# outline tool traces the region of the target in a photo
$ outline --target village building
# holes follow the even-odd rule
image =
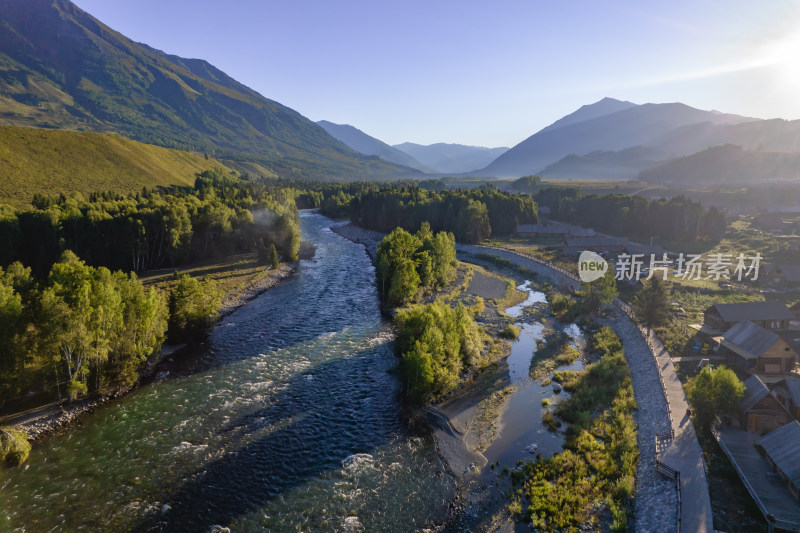
[[[793,421],[770,432],[758,441],[758,447],[762,449],[765,457],[775,472],[787,486],[796,499],[800,500],[800,423]]]
[[[561,251],[565,254],[579,253],[585,250],[592,251],[599,253],[605,252],[616,254],[624,252],[629,244],[625,239],[603,236],[571,236],[567,235],[564,239]]]
[[[800,418],[800,377],[787,377],[775,384],[773,389],[778,399],[791,414],[796,418]],[[800,455],[797,460],[800,461]]]
[[[710,331],[722,332],[728,330],[741,321],[749,321],[769,330],[785,330],[789,328],[789,322],[795,318],[792,312],[781,302],[741,302],[739,303],[715,304],[706,309],[704,313],[704,328]]]
[[[754,375],[747,379],[744,383],[746,388],[744,397],[739,402],[737,415],[731,419],[731,426],[743,428],[747,431],[762,434],[770,432],[792,421],[792,417],[780,402],[771,392],[767,386],[759,377]]]
[[[772,375],[789,373],[794,370],[797,358],[797,354],[791,346],[782,338],[774,332],[766,329],[748,320],[743,320],[725,332],[720,339],[720,355],[728,356],[730,365],[739,369],[753,373]]]
[[[770,285],[776,289],[785,290],[793,290],[800,289],[800,265],[792,265],[779,264],[775,265],[765,265],[764,271]]]
[[[540,237],[544,236],[561,237],[568,235],[572,236],[587,237],[595,236],[595,231],[590,228],[585,228],[573,225],[560,223],[541,223],[539,224],[519,224],[516,228],[516,235],[523,237]]]

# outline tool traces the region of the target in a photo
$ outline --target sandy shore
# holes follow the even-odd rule
[[[364,246],[374,265],[376,263],[377,249],[381,241],[386,234],[362,228],[351,223],[343,225],[335,225],[331,227],[331,230],[343,237],[354,242],[364,245]]]
[[[25,431],[31,442],[64,428],[82,415],[109,401],[122,396],[134,389],[135,386],[98,396],[84,398],[72,403],[60,404],[56,402],[17,414],[9,415],[0,419],[0,425],[10,425]],[[288,264],[284,263],[276,270],[265,270],[260,276],[232,294],[225,297],[219,310],[220,320],[246,304],[293,274],[297,268],[297,263]],[[141,372],[137,384],[147,380],[158,373],[160,364],[167,358],[184,348],[187,345],[163,345],[157,357],[152,359]]]
[[[276,286],[282,281],[293,274],[297,268],[296,263],[282,263],[277,270],[264,271],[260,276],[232,294],[222,299],[222,304],[218,312],[221,318],[228,316],[236,310],[266,291]]]

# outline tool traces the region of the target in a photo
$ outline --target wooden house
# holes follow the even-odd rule
[[[791,414],[796,418],[800,418],[800,377],[787,377],[774,385],[773,389],[778,399]]]
[[[579,237],[590,237],[595,236],[594,230],[590,228],[585,228],[578,226],[560,223],[540,223],[536,224],[519,224],[516,228],[516,235],[524,237],[540,237],[544,236],[557,237],[563,237],[567,235]]]
[[[740,302],[742,303],[715,304],[706,309],[704,313],[704,325],[711,329],[721,332],[730,329],[739,322],[745,320],[752,322],[768,330],[784,330],[788,329],[790,321],[794,319],[792,312],[781,302]]]
[[[747,379],[744,384],[746,388],[744,397],[740,400],[737,415],[731,422],[734,427],[741,427],[748,431],[763,434],[770,432],[790,422],[792,418],[788,412],[759,377],[754,375]]]
[[[800,501],[800,423],[793,421],[772,431],[760,439],[758,444],[767,460],[774,470],[786,484],[794,496]]]
[[[788,373],[794,369],[797,358],[797,354],[787,342],[775,333],[747,320],[743,320],[725,332],[720,341],[720,354],[728,356],[731,366],[754,373],[774,375]]]
[[[564,239],[561,251],[565,254],[579,253],[585,250],[597,252],[620,253],[625,251],[628,243],[625,239],[603,236],[575,236],[567,235]]]
[[[779,289],[786,290],[795,290],[800,288],[800,265],[794,265],[779,264],[775,265],[765,266],[765,274],[771,285]]]

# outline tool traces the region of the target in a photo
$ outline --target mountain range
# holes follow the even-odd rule
[[[203,60],[182,58],[167,54],[131,40],[103,24],[67,0],[0,0],[0,125],[29,126],[116,133],[135,140],[166,147],[209,153],[217,158],[253,163],[278,175],[336,179],[420,175],[418,171],[361,154],[327,134],[324,129],[293,110],[259,94]]]
[[[426,166],[436,169],[441,173],[464,173],[489,164],[499,156],[507,151],[508,147],[498,147],[492,148],[459,144],[439,143],[424,145],[406,142],[394,146],[394,147],[412,156]]]
[[[180,58],[131,40],[103,24],[67,0],[0,0],[0,126],[41,128],[114,134],[143,143],[190,152],[231,169],[267,177],[300,177],[310,179],[385,179],[448,175],[508,178],[537,174],[550,179],[644,179],[649,181],[745,183],[763,179],[796,179],[800,173],[800,121],[766,120],[697,109],[681,103],[641,104],[608,98],[583,106],[537,132],[510,149],[438,143],[425,146],[408,142],[391,146],[349,125],[322,121],[314,123],[297,112],[250,89],[204,60]],[[72,142],[59,136],[59,143],[68,147]],[[179,165],[173,168],[196,168],[196,160],[190,165]],[[6,132],[4,142],[18,138]],[[153,152],[146,157],[162,159]],[[148,151],[137,146],[137,154]],[[99,148],[100,142],[87,143]]]
[[[735,125],[757,120],[740,116],[699,110],[680,103],[654,104],[634,104],[606,98],[596,103],[585,106],[529,137],[503,154],[485,168],[474,172],[478,175],[501,177],[515,177],[537,173],[567,156],[582,156],[599,151],[620,151],[639,146],[664,151],[663,158],[677,157],[709,148],[700,141],[683,153],[675,149],[666,141],[675,130],[683,127],[703,125]],[[623,161],[619,157],[607,159],[611,165],[618,165]],[[631,157],[638,158],[638,153],[630,152]],[[618,178],[634,177],[629,175]]]
[[[509,148],[505,147],[490,148],[457,144],[437,143],[429,145],[422,145],[408,142],[391,146],[349,124],[337,124],[323,120],[316,122],[331,135],[353,149],[367,155],[377,156],[389,162],[416,169],[427,174],[459,174],[487,165]]]
[[[584,106],[549,125],[510,149],[502,148],[492,149],[440,143],[428,146],[406,143],[390,146],[350,126],[325,124],[328,131],[353,149],[429,173],[495,178],[513,178],[535,174],[547,179],[604,180],[635,179],[666,183],[719,183],[742,184],[765,180],[800,179],[800,121],[766,120],[697,109],[681,103],[639,104],[607,97],[597,102]]]
[[[322,119],[316,123],[332,136],[354,150],[366,155],[376,156],[386,161],[407,167],[413,168],[425,173],[432,174],[440,172],[423,164],[407,153],[387,144],[380,140],[365,133],[359,129],[348,124],[336,124]]]

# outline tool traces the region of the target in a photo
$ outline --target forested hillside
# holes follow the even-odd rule
[[[92,193],[107,191],[125,194],[159,186],[193,185],[197,173],[207,170],[227,170],[226,166],[214,159],[197,154],[136,142],[117,135],[87,132],[65,131],[18,127],[0,127],[0,197],[0,202],[19,207],[28,206],[35,193],[51,195],[80,193],[87,197]]]
[[[136,140],[161,146],[208,153],[212,156],[240,161],[254,161],[283,176],[349,179],[360,177],[391,177],[408,174],[408,170],[355,152],[329,135],[320,127],[295,111],[252,90],[203,60],[180,58],[135,42],[108,27],[67,0],[0,0],[0,124],[114,132]]]
[[[218,172],[205,171],[196,178],[194,187],[174,187],[164,190],[148,189],[135,194],[95,193],[85,197],[78,195],[56,197],[38,194],[33,198],[33,209],[18,210],[0,206],[0,239],[5,245],[0,251],[0,267],[18,260],[42,277],[65,250],[70,250],[90,265],[130,271],[138,271],[174,265],[270,246],[273,242],[286,259],[296,260],[300,240],[294,191],[271,184],[228,176]]]

